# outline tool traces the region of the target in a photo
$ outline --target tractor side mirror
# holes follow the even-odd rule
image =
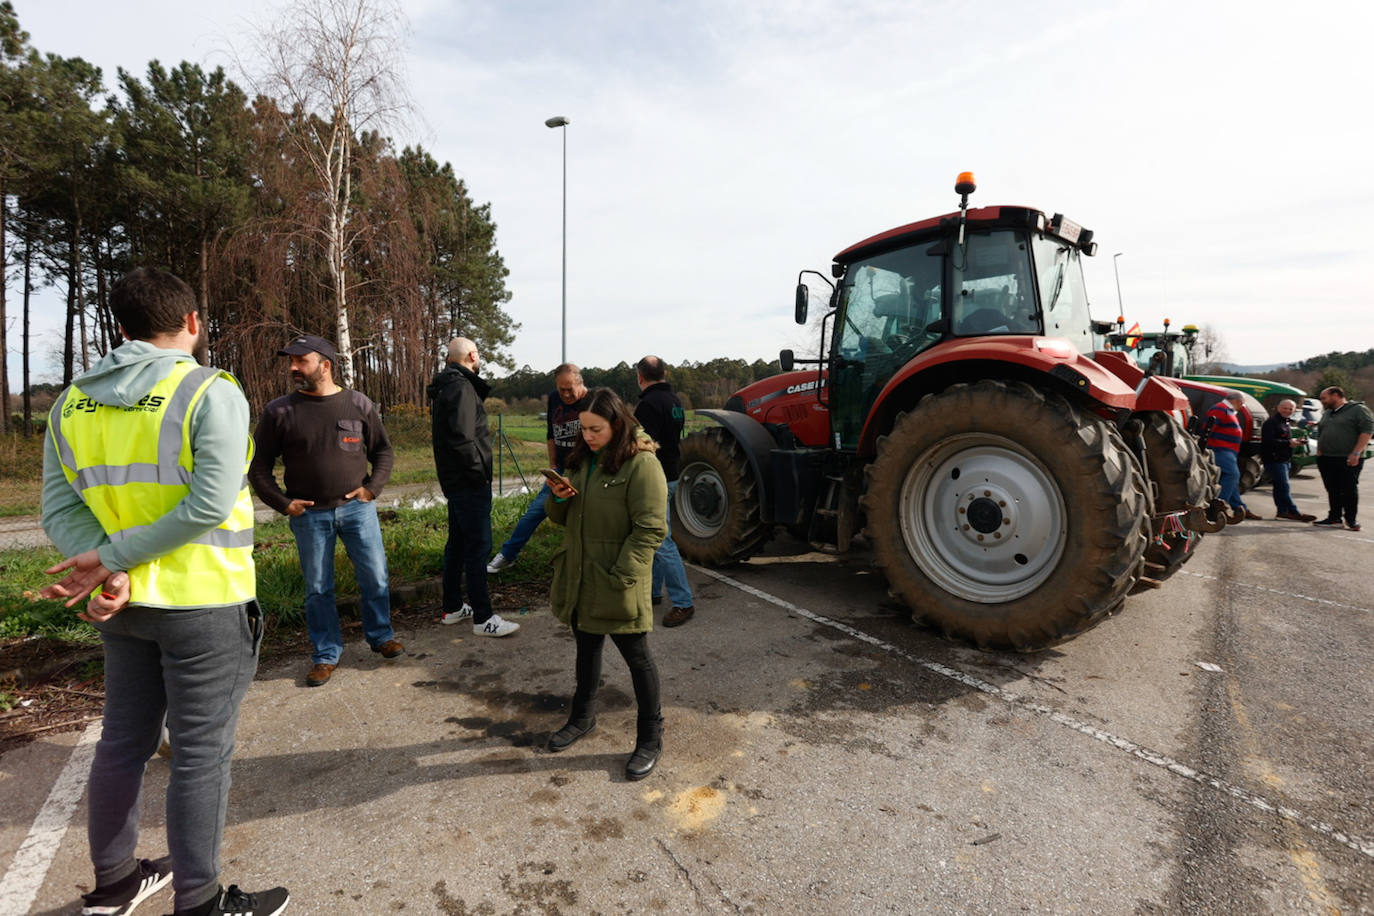
[[[790,349],[784,349],[780,351],[779,358],[780,367],[782,372],[789,372],[793,370],[794,366],[794,352]]]
[[[800,325],[806,324],[809,302],[809,292],[808,288],[805,284],[799,283],[796,289],[795,304],[795,322]]]

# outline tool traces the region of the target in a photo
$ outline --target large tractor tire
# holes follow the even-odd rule
[[[1035,650],[1074,636],[1117,610],[1142,571],[1152,503],[1138,466],[1116,428],[1060,398],[1022,383],[984,381],[925,396],[914,410],[899,417],[868,470],[866,535],[894,593],[912,609],[914,619],[935,625],[947,635],[989,648]]]
[[[1219,493],[1219,471],[1209,450],[1201,448],[1172,414],[1154,412],[1144,417],[1145,427],[1142,434],[1149,477],[1156,487],[1155,512],[1159,514],[1181,511],[1193,506],[1208,506]],[[1148,578],[1159,583],[1170,577],[1195,554],[1202,536],[1201,532],[1188,532],[1182,529],[1161,531],[1157,525],[1145,553]]]
[[[1263,477],[1264,471],[1262,460],[1258,455],[1252,455],[1240,459],[1240,477],[1238,485],[1239,492],[1243,494],[1260,483]]]
[[[694,563],[713,566],[729,565],[746,559],[763,546],[771,536],[773,526],[762,522],[758,483],[744,450],[727,430],[717,427],[693,434],[682,441],[679,477],[672,512],[672,536],[684,558]]]

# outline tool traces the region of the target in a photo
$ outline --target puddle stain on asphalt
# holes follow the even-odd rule
[[[686,833],[694,833],[698,832],[719,818],[726,808],[726,794],[708,785],[686,790],[675,795],[667,807],[667,811],[677,830]]]

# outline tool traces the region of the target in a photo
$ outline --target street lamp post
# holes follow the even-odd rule
[[[562,186],[562,292],[561,363],[567,363],[567,196],[567,167],[566,128],[570,121],[562,115],[546,119],[545,124],[548,128],[563,128]]]
[[[1119,271],[1117,267],[1117,260],[1123,253],[1119,252],[1114,254],[1113,261],[1114,272],[1116,279],[1116,284],[1118,295],[1118,315],[1124,317],[1119,276]]]

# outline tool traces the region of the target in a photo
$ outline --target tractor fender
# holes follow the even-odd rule
[[[1026,369],[1049,375],[1092,400],[1113,410],[1132,411],[1136,409],[1137,395],[1134,387],[1090,358],[1081,354],[1071,342],[1061,338],[1022,335],[955,339],[933,347],[911,360],[887,382],[874,401],[875,406],[865,423],[858,445],[859,454],[875,454],[878,437],[890,421],[887,416],[893,411],[881,409],[893,393],[921,374],[934,372],[955,377],[960,381],[995,377],[995,363],[1014,364],[1022,375]],[[954,363],[982,363],[975,374],[965,376]]]
[[[758,486],[760,513],[763,520],[770,521],[773,517],[773,497],[771,485],[771,451],[777,447],[772,436],[762,424],[748,415],[734,410],[716,409],[697,409],[693,413],[713,420],[726,429],[741,446],[748,460]]]

